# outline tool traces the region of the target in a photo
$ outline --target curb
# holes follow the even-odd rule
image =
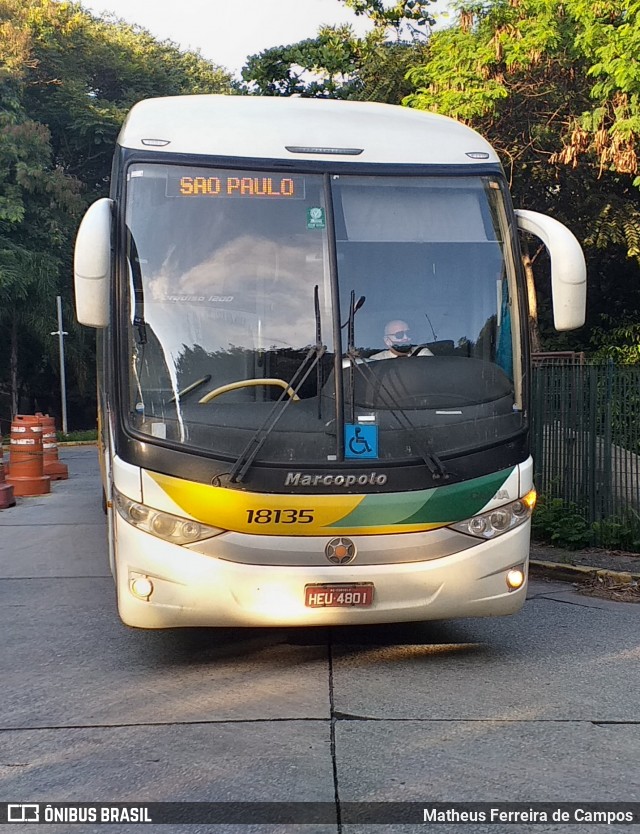
[[[84,441],[60,441],[56,444],[60,447],[87,446],[97,446],[97,440],[86,440]]]
[[[83,441],[57,441],[57,446],[60,447],[87,446],[98,446],[98,440],[85,440]],[[6,451],[10,451],[10,444],[4,443],[0,445],[0,449]]]
[[[562,579],[572,581],[599,578],[606,578],[621,584],[630,584],[640,582],[640,574],[621,571],[615,571],[586,566],[582,566],[534,560],[530,560],[529,564],[533,574],[547,576],[551,578]]]

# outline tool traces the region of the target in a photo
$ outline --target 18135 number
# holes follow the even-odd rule
[[[248,524],[304,524],[313,522],[314,518],[314,513],[312,509],[294,509],[290,508],[276,509],[261,508],[247,510]]]

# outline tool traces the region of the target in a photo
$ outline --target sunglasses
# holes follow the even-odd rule
[[[386,334],[386,338],[391,338],[397,340],[405,339],[410,337],[410,330],[400,330],[395,332]]]

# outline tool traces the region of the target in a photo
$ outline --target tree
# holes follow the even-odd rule
[[[79,4],[49,0],[0,0],[21,6],[24,28],[30,40],[33,65],[29,71],[24,96],[26,110],[49,128],[55,160],[84,183],[93,194],[105,194],[115,141],[127,112],[136,101],[147,97],[201,93],[223,93],[232,90],[231,78],[227,72],[193,52],[183,52],[170,41],[158,41],[147,31],[114,18],[106,19],[97,18],[82,9]]]
[[[359,54],[359,43],[349,25],[339,27],[323,26],[315,39],[307,39],[291,45],[272,47],[248,58],[242,72],[243,79],[250,84],[253,91],[262,95],[275,96],[288,96],[296,94],[303,94],[308,97],[348,98],[358,86],[357,70]]]
[[[585,247],[589,263],[589,315],[591,324],[598,323],[605,308],[619,317],[640,310],[640,289],[638,282],[640,216],[628,205],[634,201],[633,177],[638,170],[634,155],[638,144],[637,116],[640,103],[636,52],[623,53],[636,47],[639,3],[626,0],[589,3],[578,0],[495,0],[489,3],[460,6],[458,25],[432,35],[427,63],[410,70],[409,77],[416,89],[405,101],[411,106],[442,112],[471,124],[489,139],[502,157],[517,204],[553,214],[570,226]],[[551,335],[549,287],[538,283],[538,297],[544,339],[548,347],[567,347],[567,337],[585,348],[588,331],[570,337]],[[629,273],[630,265],[635,273],[632,296],[618,278]],[[598,40],[611,34],[613,45]]]
[[[585,156],[590,162],[595,158],[601,170],[610,170],[635,176],[634,185],[640,188],[639,163],[638,156],[640,135],[640,5],[636,0],[599,0],[595,2],[573,0],[568,4],[570,14],[576,23],[575,48],[581,51],[589,64],[588,75],[595,80],[590,89],[591,107],[577,115],[565,137],[564,148],[557,157],[561,161],[575,166]]]
[[[409,32],[411,38],[421,38],[426,35],[435,21],[430,13],[429,9],[435,0],[427,0],[423,2],[419,0],[397,0],[386,7],[383,0],[341,0],[345,6],[352,9],[357,16],[364,15],[371,21],[375,29],[387,32],[391,30],[399,40],[403,32]]]
[[[47,325],[42,323],[43,309],[40,300],[54,293],[62,258],[61,252],[81,209],[78,181],[53,164],[49,130],[44,125],[28,117],[22,105],[25,73],[33,66],[28,40],[21,29],[5,18],[0,30],[0,51],[4,57],[0,81],[0,334],[8,346],[9,362],[7,368],[11,415],[18,411],[19,393],[26,374],[19,372],[20,345],[26,342],[40,342]],[[29,373],[35,377],[37,369],[30,365]],[[0,7],[3,19],[7,7]],[[47,352],[41,349],[40,358]]]
[[[88,202],[108,192],[110,167],[115,139],[129,107],[145,96],[203,92],[229,92],[233,87],[228,73],[194,53],[183,53],[171,42],[157,42],[146,30],[94,17],[77,4],[50,0],[0,0],[0,313],[0,336],[9,347],[9,364],[0,367],[0,393],[5,392],[4,413],[15,413],[24,394],[27,407],[49,405],[52,390],[58,390],[56,345],[50,334],[55,328],[55,295],[63,296],[65,311],[72,311],[72,243],[80,215]],[[70,331],[66,344],[70,400],[95,402],[93,379],[93,337],[74,323],[69,314],[64,327]]]
[[[397,2],[387,9],[380,0],[340,0],[358,15],[366,15],[372,25],[372,30],[360,39],[349,25],[321,27],[316,37],[293,44],[272,47],[248,58],[242,72],[248,91],[265,95],[301,95],[307,97],[325,97],[398,103],[412,90],[406,79],[408,68],[426,59],[426,39],[434,21],[427,9],[432,3],[412,0]]]
[[[497,0],[481,5],[461,5],[459,25],[434,36],[428,63],[411,71],[411,80],[420,88],[407,102],[422,109],[439,108],[462,120],[499,117],[502,102],[521,98],[532,104],[535,98],[542,99],[547,112],[542,114],[538,105],[534,112],[549,117],[555,141],[560,137],[560,146],[550,160],[575,167],[580,159],[591,154],[590,162],[597,160],[599,170],[634,175],[638,173],[638,144],[640,137],[640,69],[637,58],[640,48],[640,4],[635,0],[563,0]],[[549,98],[555,107],[548,107]]]

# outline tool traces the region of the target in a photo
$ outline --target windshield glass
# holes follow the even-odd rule
[[[350,295],[361,305],[353,317],[351,345],[347,334],[341,348],[345,356],[347,420],[358,424],[373,410],[380,434],[386,427],[386,441],[381,456],[401,457],[410,451],[420,456],[420,439],[440,455],[490,443],[517,429],[521,421],[521,354],[515,277],[503,196],[499,183],[491,178],[469,177],[413,178],[333,177],[337,245],[343,319],[349,315]],[[398,412],[406,412],[407,420],[398,420]]]
[[[372,436],[355,425],[376,428],[365,457],[397,462],[424,456],[424,447],[443,455],[499,440],[515,432],[521,423],[521,324],[502,188],[491,178],[330,177],[331,206],[326,205],[322,175],[135,164],[128,169],[126,202],[129,420],[136,429],[154,437],[236,459],[257,436],[262,440],[257,460],[315,464],[336,460],[338,431],[344,431],[345,458],[357,458],[348,441]],[[336,402],[333,326],[341,331],[342,397]],[[334,244],[338,276],[331,276],[330,242]]]
[[[326,457],[335,445],[310,401],[326,381],[328,354],[309,357],[320,329],[322,342],[331,346],[330,298],[325,205],[321,177],[144,164],[129,168],[126,222],[131,244],[128,251],[131,370],[129,393],[133,425],[155,436],[235,456],[272,411],[293,399],[297,408],[286,408],[269,453],[280,460],[292,455],[286,432],[294,432],[303,440],[295,452]]]

